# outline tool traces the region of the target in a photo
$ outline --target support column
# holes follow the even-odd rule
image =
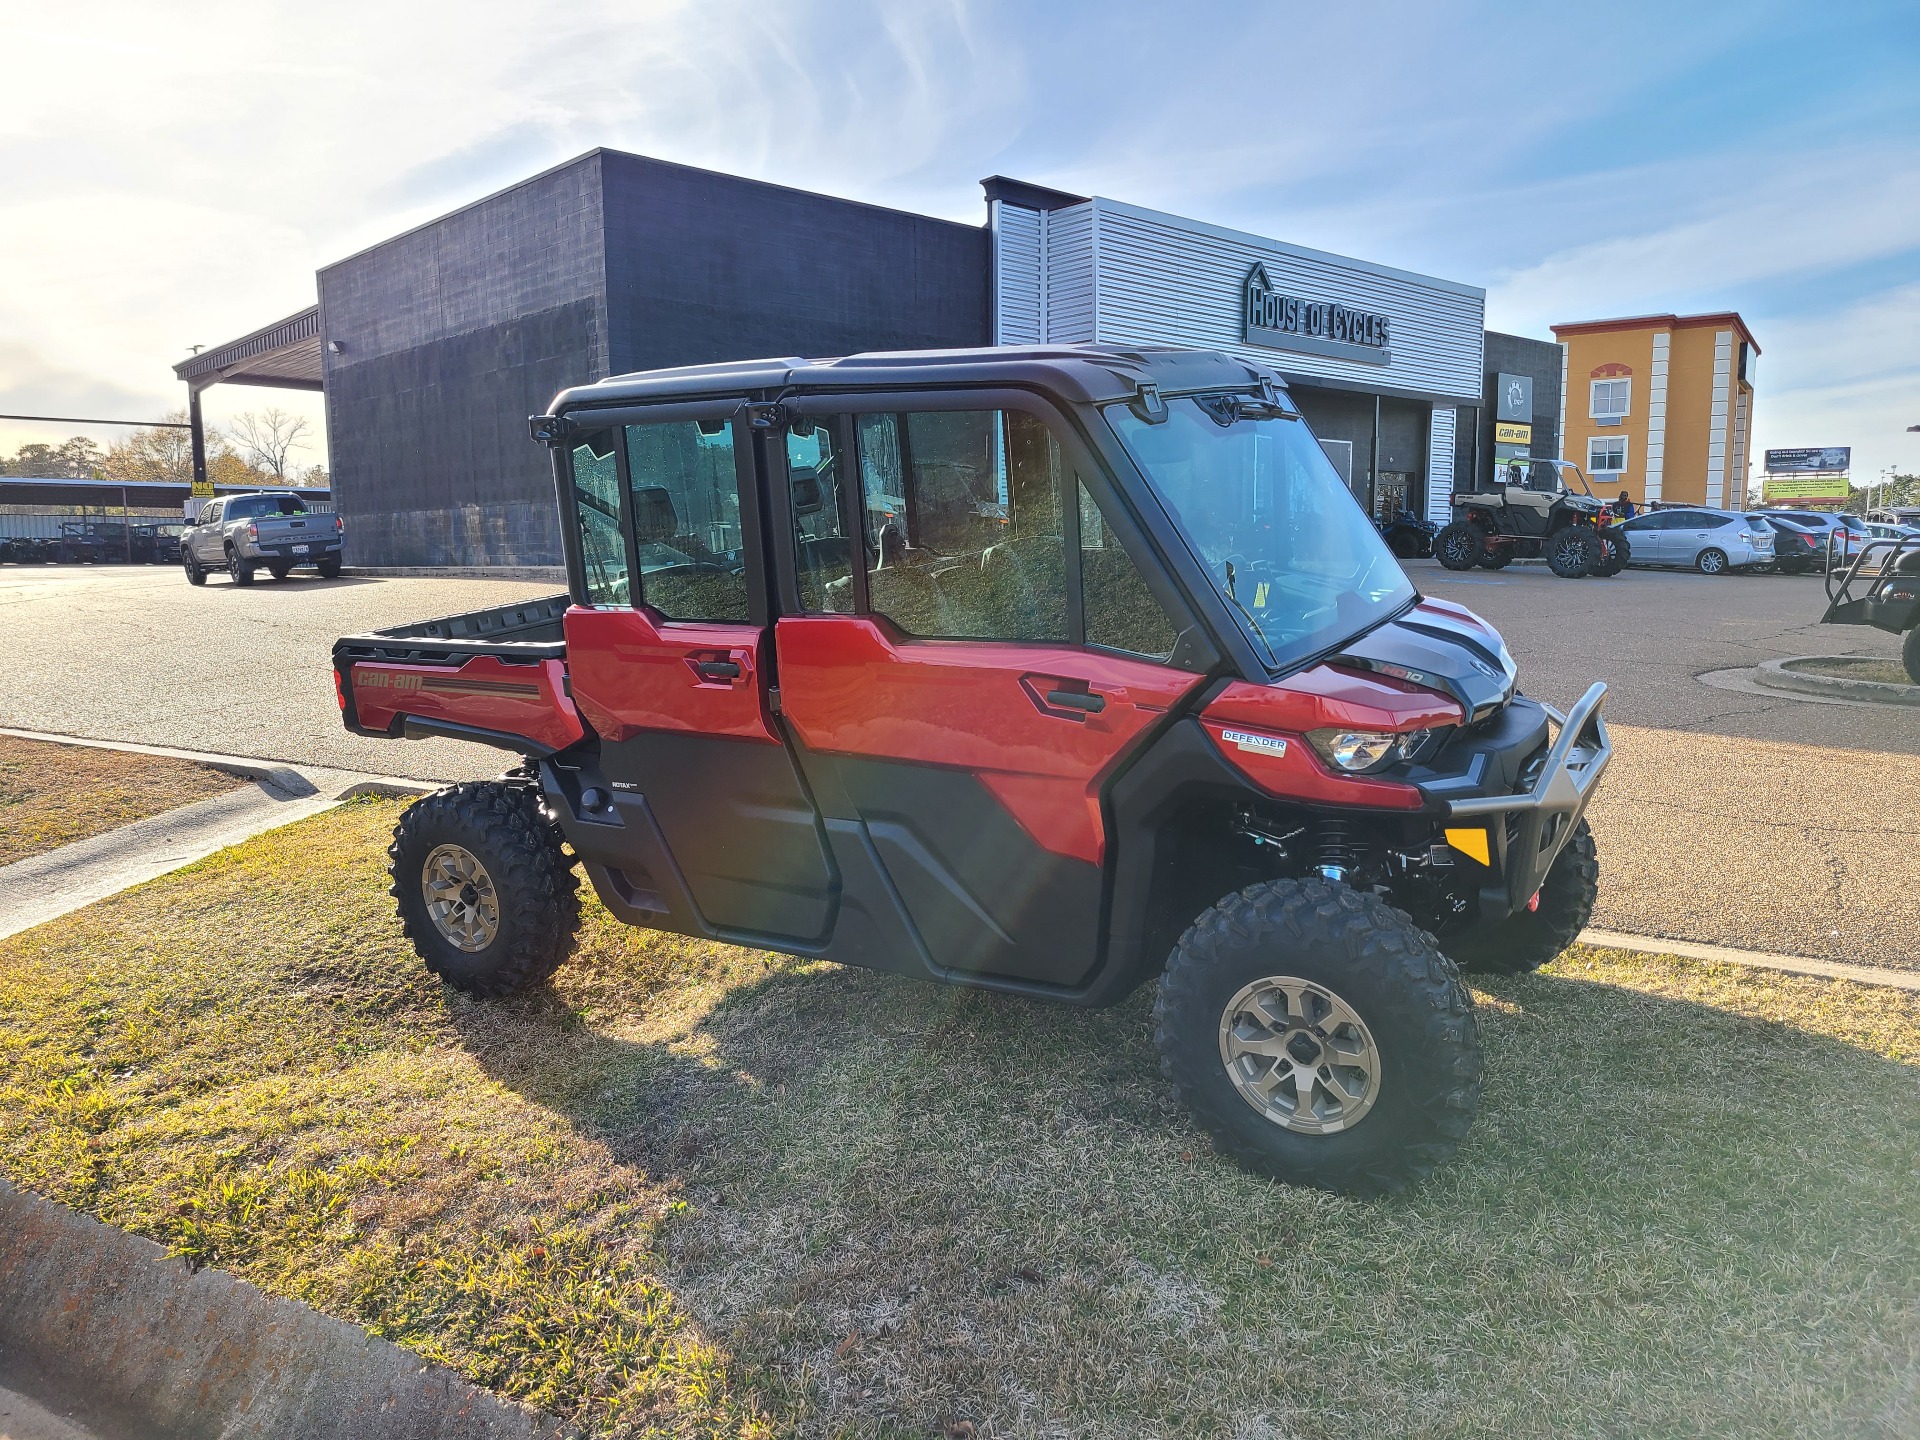
[[[192,478],[196,485],[204,485],[207,480],[205,432],[200,396],[204,386],[190,380],[188,409],[191,444]]]

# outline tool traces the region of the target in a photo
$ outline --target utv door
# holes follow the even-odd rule
[[[765,579],[750,445],[730,403],[633,416],[576,437],[570,448],[577,593],[564,621],[572,698],[601,739],[600,764],[624,831],[604,843],[629,846],[623,875],[662,894],[684,887],[696,915],[662,904],[667,927],[801,945],[819,943],[831,929],[836,888],[816,813],[771,716]]]
[[[1070,987],[1084,980],[1100,955],[1104,878],[1111,841],[1101,802],[1104,787],[1201,677],[1165,662],[1175,647],[1177,599],[1151,590],[1080,478],[1086,452],[1028,398],[917,400],[911,413],[818,403],[788,433],[774,490],[790,606],[775,627],[781,711],[810,787],[831,831],[854,826],[933,966]]]

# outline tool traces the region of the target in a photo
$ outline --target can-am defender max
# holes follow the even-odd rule
[[[1527,971],[1560,952],[1592,912],[1598,867],[1583,811],[1611,755],[1597,684],[1564,716],[1516,692],[1514,663],[1498,634],[1463,608],[1420,596],[1321,452],[1275,372],[1211,352],[1001,348],[728,364],[620,377],[563,392],[532,430],[552,451],[571,594],[342,640],[333,651],[345,724],[360,735],[463,736],[522,757],[498,782],[453,786],[412,806],[394,833],[391,880],[406,932],[432,971],[478,995],[535,985],[567,958],[577,925],[576,860],[611,913],[629,923],[1073,1005],[1109,1005],[1157,978],[1156,1032],[1165,1070],[1226,1153],[1265,1174],[1346,1191],[1394,1190],[1429,1172],[1460,1142],[1477,1107],[1482,1062],[1473,1009],[1455,966]]]
[[[1493,489],[1456,492],[1452,498],[1453,520],[1435,538],[1434,554],[1445,568],[1461,572],[1479,566],[1499,570],[1517,558],[1545,557],[1553,573],[1563,578],[1618,575],[1630,560],[1630,542],[1611,523],[1611,509],[1593,495],[1583,471],[1570,461],[1536,459],[1524,463],[1514,460],[1498,469]]]

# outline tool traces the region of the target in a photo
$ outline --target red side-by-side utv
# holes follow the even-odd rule
[[[1278,1178],[1348,1191],[1394,1190],[1431,1171],[1462,1139],[1476,1110],[1483,1060],[1462,968],[1522,972],[1558,954],[1591,915],[1598,867],[1583,811],[1611,755],[1597,683],[1564,715],[1522,694],[1502,638],[1465,608],[1421,596],[1330,466],[1275,373],[1221,353],[1064,347],[780,359],[624,376],[563,392],[531,428],[552,454],[570,594],[339,640],[333,653],[345,724],[360,735],[469,738],[519,757],[498,781],[445,788],[406,811],[391,846],[393,892],[408,934],[431,970],[468,992],[499,996],[540,982],[568,956],[578,921],[576,864],[615,917],[642,926],[1075,1005],[1107,1005],[1152,981],[1163,1068],[1226,1154]]]

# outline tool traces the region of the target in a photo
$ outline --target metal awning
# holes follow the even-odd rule
[[[116,507],[137,505],[179,507],[190,494],[190,485],[181,482],[151,481],[82,480],[60,477],[6,477],[0,477],[0,505],[17,506],[47,505],[58,506]],[[214,485],[215,493],[249,493],[263,489],[292,492],[311,502],[331,499],[329,489],[289,484],[263,486],[256,482],[243,485]]]
[[[283,320],[234,341],[204,350],[173,367],[178,378],[197,390],[222,382],[320,391],[324,389],[319,308],[317,304]]]

